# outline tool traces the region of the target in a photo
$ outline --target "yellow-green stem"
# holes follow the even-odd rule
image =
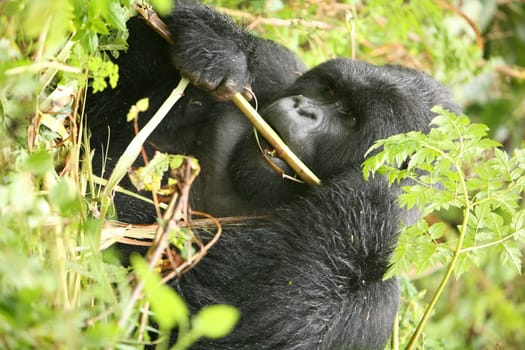
[[[471,204],[469,200],[464,176],[458,163],[453,160],[453,164],[459,175],[461,184],[463,191],[465,203],[464,216],[461,228],[455,250],[446,272],[431,300],[425,311],[425,312],[409,342],[405,350],[410,350],[414,348],[418,338],[421,334],[425,325],[431,314],[446,285],[452,274],[457,261],[462,251],[463,244],[467,229],[467,226],[471,210]]]

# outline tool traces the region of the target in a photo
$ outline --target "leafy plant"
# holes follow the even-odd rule
[[[190,313],[182,298],[179,296],[170,288],[163,283],[159,275],[149,269],[147,264],[140,256],[136,255],[132,257],[132,265],[137,274],[139,281],[144,283],[144,291],[146,295],[145,301],[149,302],[153,313],[153,317],[158,323],[160,329],[168,333],[172,328],[177,327],[179,331],[178,336],[178,342],[171,349],[176,350],[187,349],[201,337],[206,337],[214,339],[221,338],[229,334],[235,325],[239,318],[240,314],[234,307],[227,305],[211,305],[204,308],[191,318],[190,323]]]
[[[416,207],[421,213],[421,219],[414,224],[404,228],[392,260],[392,267],[387,277],[401,273],[408,273],[412,267],[419,273],[437,266],[445,266],[445,272],[407,348],[413,347],[442,292],[453,273],[458,277],[489,256],[499,256],[499,263],[521,273],[521,254],[525,241],[525,210],[522,203],[525,190],[525,149],[515,150],[511,156],[499,148],[499,143],[487,138],[487,126],[471,123],[466,116],[457,116],[440,108],[434,108],[439,115],[432,121],[433,127],[427,136],[420,132],[410,132],[377,142],[369,152],[379,151],[364,162],[363,172],[367,178],[374,172],[386,176],[391,183],[409,180],[414,184],[403,186],[404,193],[399,196],[399,203],[408,210]],[[461,223],[455,228],[440,222],[430,225],[424,218],[451,209],[461,210]],[[399,168],[397,164],[408,164],[406,168]]]
[[[155,271],[142,271],[138,279],[148,284],[145,298],[134,304],[129,314],[123,316],[123,305],[128,305],[133,292],[128,271],[108,252],[100,251],[110,215],[111,197],[121,175],[126,173],[133,158],[129,152],[111,183],[99,179],[91,172],[88,143],[82,116],[82,103],[87,84],[96,89],[110,88],[117,82],[118,68],[107,59],[126,48],[126,20],[132,13],[130,0],[0,0],[0,349],[25,349],[137,348],[145,344],[144,306],[155,297],[178,299],[171,290],[163,292]],[[392,270],[395,274],[415,268],[417,272],[440,271],[452,265],[462,280],[447,279],[452,290],[447,308],[436,305],[432,326],[426,329],[425,345],[436,339],[446,348],[491,347],[498,341],[508,347],[525,342],[522,330],[525,326],[522,279],[513,278],[520,266],[523,232],[522,192],[523,150],[508,155],[489,143],[481,148],[475,145],[486,137],[470,139],[480,154],[472,151],[458,135],[468,135],[466,122],[455,122],[460,132],[436,134],[435,147],[441,152],[420,155],[436,162],[430,168],[419,172],[417,156],[407,176],[419,181],[438,169],[442,172],[442,189],[420,182],[421,188],[407,189],[406,204],[420,207],[425,214],[437,209],[442,217],[456,211],[462,221],[469,207],[468,221],[455,227],[455,218],[435,225],[423,220],[403,233]],[[231,13],[261,35],[287,45],[311,66],[335,56],[353,56],[377,63],[403,63],[423,69],[451,82],[467,78],[481,66],[486,72],[496,66],[479,61],[481,52],[468,33],[450,24],[450,16],[463,23],[463,19],[439,8],[436,1],[389,1],[383,0],[363,1],[265,1],[223,0],[207,2],[243,11]],[[524,7],[511,2],[498,5],[505,11],[481,11],[495,17],[486,21],[492,49],[485,52],[503,56],[508,62],[521,64],[519,32]],[[497,86],[509,86],[489,111],[484,103],[478,107],[485,123],[494,128],[506,122],[517,146],[522,138],[522,100],[516,93],[523,85],[517,68],[513,86],[505,85],[506,75]],[[404,302],[399,317],[399,338],[404,340],[423,313],[424,289],[433,284],[433,275],[416,287],[405,278],[402,285]],[[222,335],[215,316],[225,314],[234,322],[236,312],[218,305],[197,318],[188,316],[189,327],[184,342],[190,345],[197,337]],[[494,95],[494,85],[474,82],[477,87],[486,85],[486,90],[471,89],[473,96]],[[168,11],[172,0],[156,0],[157,11]],[[447,142],[465,146],[461,152],[439,148]],[[186,247],[191,234],[174,237],[178,247]],[[152,306],[157,318],[169,317]],[[414,136],[422,146],[424,135]],[[390,152],[405,152],[401,145]],[[137,112],[146,108],[137,102]],[[195,254],[187,248],[186,257]],[[473,127],[482,135],[482,127]],[[464,296],[454,299],[454,293]]]
[[[128,270],[108,252],[101,252],[106,215],[111,205],[110,197],[122,175],[117,171],[108,183],[99,180],[91,171],[90,154],[82,117],[82,98],[89,80],[94,91],[115,86],[118,76],[118,67],[108,60],[108,53],[115,55],[125,47],[126,32],[125,23],[131,12],[131,1],[101,0],[88,2],[77,0],[60,0],[52,2],[41,0],[0,2],[0,263],[0,347],[7,349],[37,348],[42,349],[125,348],[141,346],[147,339],[135,337],[148,331],[140,332],[143,303],[134,303]],[[193,341],[202,336],[219,336],[213,317],[191,333]],[[124,175],[140,150],[139,141],[122,158],[121,163]],[[173,291],[165,292],[164,288],[149,288],[148,298],[176,298]],[[220,309],[214,315],[235,315],[235,311]],[[158,0],[159,6],[172,5],[171,0]],[[166,317],[167,310],[157,316],[161,320]],[[148,107],[139,104],[138,112]],[[130,310],[124,310],[122,305],[131,305]]]

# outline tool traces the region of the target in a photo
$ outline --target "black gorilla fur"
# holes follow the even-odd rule
[[[173,284],[193,311],[212,303],[226,303],[238,307],[243,316],[233,333],[221,340],[202,339],[195,347],[201,349],[382,349],[388,339],[398,304],[398,289],[396,280],[382,280],[397,239],[399,223],[407,217],[396,205],[397,189],[389,188],[381,177],[364,182],[359,168],[365,153],[375,140],[411,130],[427,130],[433,115],[429,109],[437,104],[456,112],[458,108],[443,87],[421,72],[397,66],[377,66],[347,59],[331,60],[301,75],[305,69],[296,56],[282,46],[253,36],[235,26],[228,17],[198,3],[177,1],[171,16],[165,18],[175,44],[172,48],[138,18],[129,20],[129,50],[115,61],[120,65],[120,80],[118,88],[89,96],[87,113],[92,134],[92,146],[97,149],[94,166],[101,165],[101,146],[106,144],[110,125],[109,161],[106,167],[109,171],[134,134],[124,120],[129,107],[142,97],[150,97],[150,111],[155,111],[180,79],[180,72],[194,83],[145,145],[149,153],[155,150],[193,155],[199,158],[203,170],[192,190],[192,207],[219,216],[253,214],[270,214],[267,219],[254,220],[228,228],[219,242],[199,265]],[[290,147],[324,181],[320,187],[309,187],[281,179],[263,159],[255,142],[251,126],[227,99],[251,85],[264,116]],[[116,203],[121,220],[134,223],[152,222],[154,213],[142,203],[125,196],[116,196]],[[151,116],[151,112],[140,116],[142,123]],[[276,157],[275,162],[283,168],[288,167]]]

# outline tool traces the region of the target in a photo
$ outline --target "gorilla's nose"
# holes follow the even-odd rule
[[[311,99],[306,97],[302,95],[298,95],[291,97],[293,104],[293,108],[296,112],[298,116],[314,120],[317,120],[319,117],[318,113],[319,109]]]

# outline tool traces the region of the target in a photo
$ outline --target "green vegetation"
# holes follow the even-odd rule
[[[440,115],[433,120],[434,127],[427,136],[417,131],[394,136],[376,143],[371,150],[381,149],[379,153],[366,160],[364,164],[365,177],[369,176],[369,172],[377,172],[387,176],[390,182],[397,182],[408,179],[413,181],[414,185],[406,186],[399,200],[401,205],[409,210],[415,207],[421,212],[422,218],[414,224],[404,228],[393,258],[393,264],[388,275],[408,274],[412,267],[417,275],[434,268],[444,271],[438,275],[444,275],[435,292],[431,293],[431,300],[407,348],[412,348],[452,275],[459,277],[482,262],[497,263],[501,268],[517,273],[521,273],[522,249],[525,242],[525,210],[522,205],[522,196],[525,191],[525,149],[516,150],[511,157],[505,151],[498,149],[499,143],[487,138],[487,127],[482,124],[471,124],[466,116],[458,117],[436,107]],[[429,225],[426,218],[441,211],[448,211],[453,208],[460,212],[461,224],[448,226],[444,221]],[[400,169],[395,166],[407,162],[407,169]],[[443,345],[448,347],[446,338]]]
[[[392,348],[404,348],[411,342],[415,348],[477,349],[492,348],[518,349],[525,341],[525,281],[521,274],[525,242],[525,215],[523,199],[525,182],[524,119],[525,38],[517,34],[523,32],[525,5],[519,3],[473,0],[459,2],[382,0],[360,1],[262,1],[227,0],[211,2],[260,35],[280,42],[297,52],[310,67],[334,56],[354,57],[379,64],[396,63],[423,69],[450,86],[472,120],[485,125],[471,123],[463,116],[453,116],[441,111],[429,136],[411,133],[379,143],[385,147],[365,164],[365,174],[376,169],[394,181],[407,177],[416,181],[399,200],[403,206],[420,208],[426,218],[403,231],[390,273],[402,276],[403,300]],[[109,249],[100,250],[120,237],[112,221],[111,194],[117,187],[119,173],[108,183],[92,174],[82,107],[88,80],[97,91],[116,85],[119,69],[108,61],[108,55],[118,55],[126,46],[125,20],[133,14],[130,0],[6,0],[0,3],[0,347],[7,349],[64,349],[105,348],[136,349],[149,340],[146,316],[152,312],[162,332],[176,324],[182,337],[176,349],[185,348],[201,336],[220,337],[227,334],[238,318],[238,312],[224,304],[207,307],[191,317],[180,298],[161,282],[152,259],[133,258],[136,275],[122,267]],[[181,269],[190,267],[197,253],[187,247],[193,233],[170,219],[176,203],[170,203],[161,219],[152,256],[170,239],[188,260]],[[144,186],[156,186],[155,174],[170,169],[189,169],[190,179],[199,172],[195,161],[169,156],[136,174]],[[121,158],[124,173],[141,147],[137,146]],[[160,11],[169,7],[169,1],[153,2]],[[407,170],[392,167],[409,158]],[[145,107],[137,102],[137,111]]]

